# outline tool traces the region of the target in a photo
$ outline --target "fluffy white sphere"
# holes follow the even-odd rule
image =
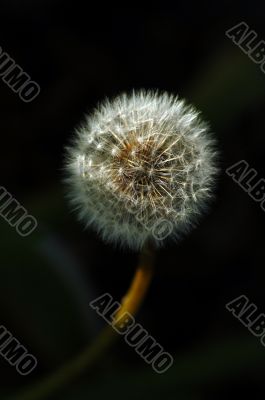
[[[68,148],[66,165],[71,201],[79,211],[79,215],[86,225],[91,225],[108,241],[128,246],[134,249],[140,249],[147,240],[151,240],[159,246],[167,236],[178,238],[192,227],[211,197],[214,180],[217,170],[214,142],[206,124],[202,122],[194,108],[186,105],[184,101],[166,93],[140,91],[129,95],[124,94],[111,101],[107,100],[94,111],[77,131],[73,145]]]

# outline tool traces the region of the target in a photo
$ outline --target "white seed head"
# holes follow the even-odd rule
[[[91,225],[108,241],[138,249],[149,239],[159,246],[167,236],[179,238],[193,226],[211,198],[214,179],[217,172],[214,142],[205,123],[201,121],[197,111],[192,107],[186,105],[184,101],[166,93],[140,91],[119,96],[111,102],[107,100],[91,115],[87,117],[85,122],[77,131],[73,145],[68,149],[66,162],[67,180],[70,186],[70,195],[72,203],[79,211],[80,219],[84,220],[86,225]]]

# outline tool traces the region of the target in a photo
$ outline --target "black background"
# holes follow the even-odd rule
[[[216,135],[221,155],[221,172],[212,209],[196,230],[179,244],[171,244],[157,252],[155,279],[137,319],[174,357],[175,363],[164,375],[158,375],[130,348],[121,339],[92,371],[88,371],[48,399],[131,399],[200,400],[247,397],[257,399],[264,396],[265,349],[249,331],[226,310],[225,304],[241,294],[245,295],[265,313],[264,274],[264,213],[256,202],[225,174],[225,168],[244,158],[257,171],[260,178],[265,177],[264,162],[264,132],[265,76],[257,65],[225,35],[225,31],[243,20],[265,41],[264,7],[252,1],[247,7],[226,2],[205,4],[192,2],[146,6],[132,3],[120,5],[74,1],[1,1],[0,46],[41,86],[41,94],[31,103],[25,103],[0,80],[1,148],[1,183],[38,221],[39,227],[29,238],[22,238],[2,218],[0,222],[1,242],[0,265],[0,321],[38,358],[38,367],[29,377],[22,377],[4,359],[0,358],[1,399],[32,383],[62,365],[93,339],[104,324],[89,307],[89,301],[104,292],[110,292],[117,301],[121,298],[131,279],[137,258],[136,254],[116,249],[103,243],[94,232],[85,230],[67,204],[62,172],[64,149],[84,114],[94,108],[100,100],[134,88],[159,89],[178,94],[200,109]]]

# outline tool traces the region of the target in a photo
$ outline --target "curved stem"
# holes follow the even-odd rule
[[[52,394],[61,387],[67,384],[76,377],[84,370],[95,364],[110,346],[117,337],[117,334],[111,326],[106,326],[92,344],[88,345],[78,356],[47,377],[45,377],[41,380],[21,393],[9,398],[11,400],[40,400]],[[131,284],[121,303],[121,307],[117,313],[114,320],[120,319],[125,312],[135,315],[142,303],[149,286],[153,273],[153,267],[154,255],[151,246],[147,243],[142,250],[137,268]]]

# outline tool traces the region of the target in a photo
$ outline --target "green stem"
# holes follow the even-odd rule
[[[45,399],[59,389],[67,384],[74,379],[84,370],[86,370],[95,365],[105,353],[118,336],[114,329],[108,325],[99,335],[92,344],[88,345],[76,358],[64,365],[49,376],[45,377],[33,385],[22,392],[8,398],[10,400],[38,400]],[[141,252],[139,263],[130,287],[127,293],[122,300],[121,308],[118,312],[115,318],[116,320],[122,316],[126,311],[135,315],[143,301],[151,280],[153,272],[153,252],[149,245],[146,245]]]

